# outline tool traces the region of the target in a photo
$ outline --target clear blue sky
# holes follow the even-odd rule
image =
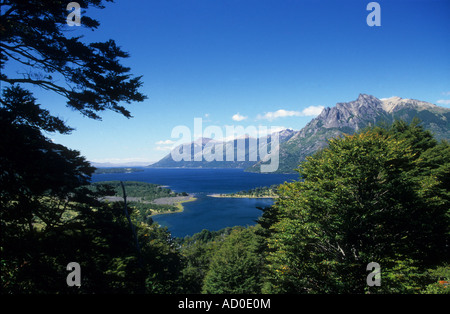
[[[395,96],[418,99],[450,107],[450,1],[426,0],[417,1],[395,0],[377,1],[381,7],[381,27],[369,27],[366,23],[368,0],[340,1],[316,0],[118,0],[102,10],[88,10],[87,15],[97,18],[102,25],[94,32],[87,32],[81,27],[71,27],[73,34],[86,34],[85,41],[102,41],[112,38],[132,56],[123,62],[132,68],[133,75],[143,75],[143,91],[148,97],[147,101],[127,106],[135,118],[127,119],[115,113],[104,113],[102,122],[90,120],[66,108],[64,100],[44,91],[35,93],[40,102],[77,129],[70,135],[49,135],[57,142],[78,150],[91,161],[155,161],[167,154],[168,145],[156,144],[171,139],[171,130],[178,125],[185,125],[193,129],[194,117],[203,117],[205,125],[249,125],[282,126],[300,130],[314,115],[305,116],[308,107],[332,106],[338,102],[355,100],[361,92],[381,98]],[[283,109],[286,116],[270,120],[263,117]],[[235,122],[232,117],[238,114],[246,119]]]

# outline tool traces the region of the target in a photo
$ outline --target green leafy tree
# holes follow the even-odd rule
[[[212,231],[204,229],[200,232],[182,239],[178,238],[177,240],[181,248],[182,259],[183,263],[182,276],[182,292],[184,293],[197,294],[202,292],[203,282],[205,277],[208,272],[211,260],[214,254],[220,247],[228,236],[233,230],[241,228],[242,227],[228,227],[217,231]]]
[[[443,266],[439,266],[433,269],[431,269],[426,273],[432,283],[428,284],[421,292],[424,294],[450,294],[450,264],[444,264]]]
[[[11,74],[6,71],[1,71],[0,80],[7,84],[31,84],[61,95],[67,99],[67,105],[72,108],[91,118],[99,119],[98,111],[113,110],[130,118],[130,112],[121,104],[144,100],[145,96],[137,90],[142,86],[141,77],[131,77],[130,68],[122,66],[120,60],[129,56],[112,40],[87,44],[82,42],[82,36],[70,37],[70,28],[65,21],[69,12],[66,9],[68,2],[59,0],[37,0],[19,1],[1,0],[2,14],[0,20],[0,35],[2,39],[0,46],[1,69],[5,69],[11,61],[18,63],[25,70],[20,74]],[[99,27],[99,22],[83,13],[81,19],[81,27],[93,30]],[[83,10],[91,7],[104,8],[103,0],[86,0],[78,2]]]
[[[33,229],[31,225],[35,216],[52,226],[62,213],[51,210],[47,205],[38,203],[45,195],[47,199],[64,197],[72,190],[89,182],[90,176],[94,169],[78,152],[54,143],[43,135],[42,131],[58,131],[64,133],[70,130],[60,119],[50,116],[48,111],[39,108],[30,92],[17,86],[5,90],[0,108],[0,129],[1,133],[0,144],[1,155],[0,159],[2,191],[0,201],[2,207],[1,216],[3,222],[19,222],[28,224],[29,232]]]
[[[115,111],[126,117],[132,117],[123,104],[142,101],[146,98],[139,90],[142,84],[141,77],[132,77],[129,68],[122,66],[121,61],[129,56],[112,41],[85,44],[80,37],[71,37],[66,21],[67,14],[65,1],[45,0],[13,1],[1,0],[0,34],[2,39],[0,46],[2,94],[0,101],[0,158],[1,278],[2,293],[34,293],[71,292],[64,281],[67,274],[65,267],[69,262],[76,261],[83,267],[83,285],[77,292],[93,293],[122,291],[133,292],[145,291],[145,278],[154,272],[166,274],[165,268],[149,267],[157,259],[169,262],[157,254],[158,250],[147,253],[149,243],[144,243],[145,263],[136,268],[138,259],[130,230],[123,216],[123,210],[114,206],[110,207],[97,201],[105,191],[93,192],[83,188],[89,181],[94,169],[78,151],[69,149],[50,140],[44,133],[54,133],[69,134],[73,129],[62,120],[43,108],[27,87],[39,87],[65,97],[67,106],[92,119],[100,119],[100,112],[107,110]],[[170,241],[158,231],[152,232],[160,243],[161,252],[172,252]],[[98,21],[90,18],[83,11],[82,26],[94,31],[99,25]],[[92,7],[103,8],[103,0],[88,0],[79,2],[83,10]],[[10,68],[14,64],[19,64],[24,73],[18,74]]]
[[[184,245],[182,249],[184,262],[183,275],[183,293],[201,293],[204,279],[208,271],[210,263],[213,253],[221,243],[211,240],[204,241],[200,240]],[[209,231],[205,230],[201,232],[204,234]]]
[[[382,286],[370,288],[370,292],[417,292],[420,287],[421,273],[428,267],[442,263],[448,255],[449,198],[444,174],[450,162],[447,143],[437,144],[430,135],[416,124],[408,125],[398,122],[388,129],[373,129],[351,136],[345,136],[329,141],[329,146],[306,160],[298,170],[302,181],[284,184],[278,189],[279,197],[272,209],[267,210],[262,217],[269,234],[267,265],[270,284],[266,292],[325,293],[361,293],[368,290],[366,264],[377,261],[381,266],[382,276]],[[440,156],[436,155],[438,146],[441,152]]]
[[[255,227],[248,227],[250,228],[239,230],[234,230],[225,240],[218,250],[214,252],[210,262],[209,269],[205,277],[203,287],[203,293],[229,294],[256,293],[260,293],[262,284],[262,260],[261,250],[262,240],[255,232]]]

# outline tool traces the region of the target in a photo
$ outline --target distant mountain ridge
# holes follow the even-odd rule
[[[90,161],[91,166],[98,168],[105,168],[124,167],[143,167],[150,166],[148,165],[155,163],[150,161],[144,162],[140,161],[122,162],[96,162]]]
[[[151,167],[168,167],[191,168],[248,168],[252,166],[257,162],[261,160],[260,151],[267,150],[267,145],[270,145],[272,136],[278,133],[279,142],[282,143],[290,139],[296,132],[291,129],[286,129],[263,137],[255,138],[247,136],[223,142],[208,138],[200,138],[190,143],[184,144],[173,149],[178,151],[189,150],[191,157],[191,161],[174,161],[172,157],[172,153],[170,153],[156,163],[152,164]],[[222,161],[218,160],[207,161],[215,151],[206,150],[207,144],[219,144],[223,143],[223,152]],[[233,157],[231,161],[226,155],[226,151],[233,150]],[[239,160],[239,155],[244,156],[243,160]],[[256,156],[256,160],[250,157]]]
[[[338,103],[333,107],[326,107],[317,117],[313,119],[302,129],[284,143],[280,144],[280,163],[278,172],[292,172],[308,156],[325,147],[329,139],[344,134],[352,134],[370,125],[375,125],[381,122],[391,123],[397,119],[401,119],[409,123],[416,117],[420,119],[424,128],[432,131],[437,139],[450,139],[450,109],[441,107],[430,103],[412,99],[405,99],[398,97],[379,99],[373,96],[361,93],[355,101]],[[257,171],[260,164],[256,163],[248,171]]]
[[[361,93],[355,101],[337,103],[334,107],[327,107],[315,118],[310,121],[305,127],[298,131],[288,129],[278,132],[279,138],[279,167],[277,172],[291,173],[308,156],[325,147],[329,139],[344,134],[352,134],[370,125],[375,125],[381,122],[391,123],[397,119],[401,119],[409,123],[416,116],[422,121],[422,125],[433,133],[437,139],[450,139],[450,109],[442,107],[423,101],[397,97],[379,99],[373,96]],[[246,151],[246,161],[189,161],[174,162],[170,153],[151,167],[212,167],[243,168],[248,171],[259,172],[261,164],[266,163],[258,157],[257,161],[249,161],[248,157],[251,152]],[[212,139],[202,139],[202,152],[206,144]],[[234,145],[236,155],[236,140],[224,143],[227,145]],[[257,140],[270,143],[270,134],[267,138],[262,138]],[[194,147],[201,142],[191,142],[190,147],[194,152]],[[246,148],[250,139],[246,137]]]

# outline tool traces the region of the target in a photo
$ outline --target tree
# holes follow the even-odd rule
[[[1,0],[2,12],[0,20],[0,33],[2,40],[0,47],[2,94],[0,101],[0,199],[1,237],[0,241],[2,276],[1,288],[4,293],[34,293],[69,292],[65,280],[67,263],[76,261],[83,265],[84,281],[82,289],[76,292],[104,292],[124,290],[128,292],[140,292],[145,290],[145,279],[151,272],[147,266],[157,259],[166,259],[149,254],[144,268],[136,268],[136,254],[131,233],[124,217],[118,215],[117,208],[106,206],[97,199],[108,191],[93,192],[82,187],[88,184],[94,169],[79,152],[55,143],[45,136],[43,132],[68,134],[73,130],[61,120],[40,106],[33,94],[22,86],[40,87],[65,97],[67,105],[89,118],[100,119],[99,111],[111,110],[131,118],[130,113],[122,104],[142,101],[146,98],[139,90],[142,84],[141,77],[134,77],[129,73],[130,69],[121,65],[120,60],[129,56],[112,41],[84,44],[79,37],[68,37],[66,2],[53,0],[39,0],[17,1]],[[103,8],[103,0],[87,0],[78,2],[84,10],[91,6]],[[100,24],[83,13],[82,26],[94,30]],[[26,71],[18,76],[12,76],[13,71],[6,71],[11,63],[18,63]],[[156,237],[170,247],[169,239],[161,235]],[[119,283],[111,278],[121,278],[127,282]]]
[[[20,201],[15,205],[27,202],[27,195],[39,195],[51,189],[57,196],[61,197],[70,190],[87,183],[94,169],[77,152],[55,144],[43,135],[42,131],[69,134],[73,129],[65,124],[61,119],[51,115],[49,111],[42,109],[30,91],[24,89],[18,84],[26,84],[40,87],[64,96],[67,100],[67,105],[94,119],[100,119],[98,112],[108,109],[119,112],[127,117],[131,117],[129,111],[123,107],[122,102],[143,101],[146,97],[137,90],[142,85],[141,77],[133,78],[129,73],[130,69],[120,65],[120,60],[129,56],[111,40],[104,43],[83,44],[80,37],[67,38],[66,11],[67,2],[52,0],[9,1],[1,0],[2,10],[0,29],[2,41],[0,45],[1,72],[0,79],[6,86],[3,91],[3,96],[0,100],[1,120],[1,178],[4,189],[2,196],[3,202]],[[27,70],[21,77],[12,77],[4,70],[10,61],[14,61]],[[99,22],[83,14],[82,26],[94,30],[99,26]],[[103,2],[99,0],[80,1],[80,6],[85,9],[91,6],[103,8]]]
[[[88,183],[94,169],[77,151],[71,150],[61,145],[54,143],[43,135],[41,130],[49,132],[56,131],[64,133],[70,130],[60,119],[50,116],[48,111],[39,108],[30,92],[25,90],[18,86],[14,86],[4,91],[2,103],[0,107],[0,148],[1,152],[0,163],[0,180],[2,187],[2,192],[0,196],[0,203],[2,207],[0,214],[3,222],[7,222],[9,227],[13,224],[26,223],[30,232],[34,229],[32,225],[37,217],[51,227],[60,219],[62,213],[49,205],[53,200],[55,205],[60,205],[60,201],[75,189]],[[42,201],[45,196],[45,202]]]
[[[375,128],[350,136],[346,135],[329,141],[329,146],[306,160],[298,170],[302,181],[281,185],[278,191],[280,196],[271,210],[265,214],[270,234],[267,262],[272,292],[334,293],[361,293],[368,290],[366,283],[368,262],[378,262],[382,268],[382,287],[372,287],[370,291],[417,292],[420,286],[421,272],[428,268],[443,262],[448,255],[449,197],[443,173],[447,170],[450,163],[448,143],[437,144],[430,135],[416,124],[408,125],[397,121],[392,127],[385,129]],[[437,159],[436,150],[440,144],[441,155]]]
[[[208,272],[210,263],[213,255],[223,243],[223,242],[233,230],[243,228],[236,225],[236,227],[229,227],[216,231],[212,231],[204,229],[200,232],[193,235],[177,239],[182,256],[183,265],[181,283],[182,293],[195,294],[201,293],[204,279]]]
[[[214,252],[210,262],[209,269],[205,277],[203,287],[203,293],[236,294],[249,293],[258,293],[261,291],[262,279],[262,258],[259,252],[262,240],[255,232],[255,227],[248,227],[250,228],[239,230],[234,230],[225,240],[218,250]]]
[[[130,69],[120,64],[120,60],[129,56],[126,52],[122,51],[113,40],[86,44],[81,41],[82,37],[68,37],[70,27],[66,24],[67,10],[66,12],[67,1],[55,0],[38,0],[18,1],[2,0],[1,4],[3,13],[0,20],[0,35],[2,39],[0,46],[1,69],[5,68],[9,60],[19,63],[26,71],[16,76],[8,75],[4,70],[0,75],[0,81],[9,84],[29,84],[43,88],[63,96],[67,99],[67,105],[72,108],[91,118],[100,119],[98,112],[106,110],[112,110],[120,113],[127,117],[131,116],[130,112],[120,103],[127,103],[143,101],[146,97],[137,90],[142,86],[141,77],[131,77]],[[94,30],[99,26],[99,22],[83,14],[81,20],[81,25],[88,29]],[[104,9],[103,0],[85,0],[79,2],[81,8],[86,9],[91,6]]]
[[[434,269],[430,269],[427,274],[431,279],[432,283],[426,286],[422,293],[427,294],[450,294],[450,290],[449,286],[450,280],[450,264],[445,264],[442,266],[437,267]]]

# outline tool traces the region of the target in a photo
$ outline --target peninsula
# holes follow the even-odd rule
[[[276,192],[277,186],[278,185],[270,185],[272,186],[264,187],[259,187],[248,190],[225,194],[213,194],[207,195],[211,197],[222,198],[277,198],[278,196]]]
[[[137,216],[142,220],[144,220],[155,215],[181,212],[184,210],[183,203],[187,202],[196,201],[195,197],[185,192],[175,192],[168,188],[157,184],[143,182],[125,181],[124,183],[126,191],[128,206],[135,211]],[[94,189],[107,186],[110,190],[110,195],[102,197],[102,200],[108,202],[118,202],[123,201],[123,193],[120,185],[120,181],[103,181],[99,182],[91,183],[91,188]]]

